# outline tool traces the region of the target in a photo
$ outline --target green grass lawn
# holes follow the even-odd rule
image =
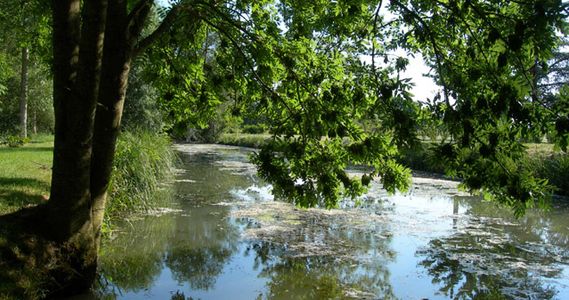
[[[0,214],[5,214],[18,210],[19,208],[40,203],[48,198],[50,187],[53,146],[53,136],[37,136],[32,138],[31,142],[21,147],[13,148],[4,145],[0,146]]]

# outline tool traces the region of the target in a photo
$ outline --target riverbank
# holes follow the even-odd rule
[[[167,136],[148,132],[123,132],[118,141],[113,170],[113,177],[109,190],[109,197],[106,214],[108,219],[123,214],[151,208],[158,202],[163,202],[168,198],[165,194],[158,197],[154,196],[163,190],[162,185],[172,178],[176,157],[171,145],[171,141]],[[11,213],[25,207],[35,206],[49,199],[53,153],[53,136],[49,135],[33,136],[30,142],[19,147],[0,146],[0,215]]]
[[[523,162],[529,169],[534,171],[537,176],[545,179],[556,188],[556,194],[562,196],[569,196],[569,155],[555,150],[553,144],[546,144],[526,143],[529,158]],[[413,170],[413,176],[435,178],[450,179],[459,180],[456,178],[451,178],[445,175],[444,166],[432,159],[428,143],[425,142],[420,146],[410,149],[404,150],[399,158],[401,163]],[[218,144],[255,148],[259,148],[272,136],[268,134],[233,134],[222,134],[217,141]]]

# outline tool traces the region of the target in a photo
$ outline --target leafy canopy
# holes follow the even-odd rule
[[[203,125],[219,103],[230,103],[232,115],[238,116],[248,107],[268,121],[273,138],[254,157],[260,175],[274,185],[274,192],[302,206],[336,207],[341,197],[360,195],[373,178],[378,177],[388,191],[405,190],[410,186],[410,171],[398,161],[400,150],[417,144],[418,119],[425,116],[409,91],[412,83],[401,75],[409,61],[393,54],[397,48],[424,55],[433,70],[431,75],[442,88],[441,93],[429,100],[433,109],[429,118],[439,118],[451,136],[433,149],[446,164],[448,173],[462,177],[465,187],[512,206],[518,214],[537,203],[543,204],[552,191],[546,181],[536,178],[518,163],[527,155],[521,139],[530,134],[553,133],[557,144],[566,151],[569,135],[567,99],[560,96],[558,110],[546,105],[537,89],[537,66],[547,62],[560,42],[559,34],[567,31],[567,5],[557,0],[519,1],[434,0],[350,1],[305,0],[259,1],[236,0],[232,1],[179,1],[171,3],[172,8],[160,8],[164,18],[174,11],[179,14],[168,33],[143,56],[150,62],[161,60],[162,64],[154,64],[155,81],[160,81],[161,104],[172,111],[171,117]],[[345,171],[348,164],[366,166],[364,175],[356,178],[348,176]]]

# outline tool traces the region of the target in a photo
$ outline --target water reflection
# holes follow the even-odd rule
[[[185,165],[192,165],[192,172],[182,172],[178,177],[179,182],[176,186],[179,210],[183,213],[173,213],[160,216],[149,216],[127,221],[119,227],[124,229],[112,240],[107,242],[102,246],[101,263],[101,271],[108,283],[107,292],[119,296],[125,293],[143,291],[154,285],[164,268],[168,268],[174,280],[180,284],[187,283],[193,289],[207,290],[212,288],[227,261],[238,249],[237,244],[239,234],[238,227],[228,219],[229,207],[213,205],[229,197],[229,188],[237,186],[246,186],[248,181],[242,176],[221,170],[211,164],[215,157],[206,153],[201,155],[182,156]]]
[[[417,251],[417,255],[422,258],[420,265],[427,269],[435,284],[439,284],[441,293],[449,298],[458,299],[485,298],[492,299],[503,297],[519,299],[553,299],[559,292],[547,278],[559,278],[563,280],[563,272],[569,264],[567,238],[568,233],[562,224],[568,224],[568,220],[562,216],[566,213],[558,203],[554,211],[546,215],[542,212],[531,211],[521,219],[513,219],[509,210],[469,197],[455,197],[453,200],[455,208],[459,205],[466,209],[465,217],[460,219],[456,218],[452,228],[456,229],[450,236],[434,239],[424,248]]]
[[[263,293],[262,298],[267,299],[357,299],[363,298],[372,299],[380,298],[385,299],[394,298],[393,290],[389,282],[389,272],[381,259],[364,263],[353,260],[340,259],[330,256],[291,257],[286,255],[286,250],[269,243],[260,242],[252,244],[252,249],[257,253],[257,257],[262,257],[262,268],[259,276],[268,279],[267,290]]]
[[[260,269],[259,277],[267,280],[266,290],[261,296],[266,299],[298,299],[391,298],[395,297],[390,282],[390,273],[386,264],[393,260],[395,253],[390,247],[390,234],[382,217],[361,220],[363,210],[331,211],[315,209],[299,210],[288,204],[273,202],[251,205],[233,212],[233,216],[240,216],[237,222],[251,224],[250,220],[258,220],[257,226],[247,226],[245,232],[249,242],[246,254],[255,252],[255,267]]]
[[[110,282],[114,292],[127,291],[134,291],[146,288],[154,283],[163,268],[163,262],[162,258],[163,254],[166,250],[168,240],[174,235],[173,225],[174,219],[163,217],[146,217],[141,219],[132,221],[123,225],[124,231],[111,241],[105,241],[101,247],[100,259],[101,271],[104,275],[105,279]],[[150,240],[154,241],[151,243],[147,242]]]
[[[159,216],[145,216],[129,220],[118,226],[122,231],[102,245],[101,268],[107,284],[101,295],[111,298],[132,299],[317,299],[436,299],[441,298],[470,299],[531,298],[536,299],[569,298],[569,221],[566,217],[569,207],[559,204],[549,213],[531,212],[521,220],[514,219],[509,211],[471,197],[460,196],[453,183],[418,178],[410,194],[388,196],[376,184],[363,199],[361,208],[346,201],[341,210],[298,209],[288,204],[270,200],[267,187],[255,179],[254,169],[247,161],[248,152],[216,146],[187,146],[182,149],[184,165],[177,178],[176,199],[172,213]]]

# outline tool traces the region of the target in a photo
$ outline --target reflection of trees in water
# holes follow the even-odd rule
[[[234,253],[229,249],[218,247],[198,248],[184,247],[183,246],[171,249],[166,256],[165,263],[172,271],[174,277],[179,283],[188,282],[192,289],[209,290],[214,286],[217,277],[221,272],[228,258]]]
[[[192,208],[190,216],[177,218],[176,229],[177,235],[175,239],[169,242],[167,253],[165,257],[165,264],[171,269],[174,279],[181,283],[187,282],[192,289],[208,290],[212,288],[228,260],[238,248],[237,242],[239,237],[239,232],[237,227],[229,223],[227,207],[220,207],[205,206]]]
[[[525,216],[518,219],[515,218],[511,210],[503,207],[499,207],[495,204],[475,200],[471,197],[454,197],[455,201],[459,202],[461,206],[466,208],[466,214],[471,218],[477,219],[486,226],[493,228],[503,229],[508,237],[522,243],[541,243],[560,248],[555,250],[563,252],[558,254],[565,256],[569,256],[567,245],[569,245],[569,219],[567,215],[569,212],[569,208],[567,204],[558,201],[554,201],[551,211],[547,212],[536,210],[528,210]],[[503,226],[508,223],[512,226]]]
[[[242,176],[233,175],[210,165],[194,163],[179,179],[188,179],[196,183],[183,182],[176,185],[176,192],[184,210],[184,215],[170,214],[158,217],[147,217],[137,220],[131,220],[120,229],[124,230],[115,239],[106,243],[102,248],[101,261],[101,270],[103,275],[111,284],[111,288],[117,288],[121,291],[136,291],[151,287],[165,266],[171,269],[174,279],[180,283],[187,282],[194,289],[208,289],[212,287],[226,262],[237,249],[237,242],[239,235],[238,228],[229,222],[228,213],[229,208],[208,204],[223,200],[229,190],[228,186],[246,186],[247,179]]]
[[[123,291],[135,291],[151,285],[155,281],[163,267],[162,259],[165,249],[167,241],[174,235],[174,219],[168,216],[160,217],[147,217],[137,220],[130,221],[129,225],[125,224],[122,227],[124,231],[118,234],[113,241],[104,241],[99,260],[102,275],[113,285]]]
[[[434,283],[441,285],[440,291],[446,296],[453,299],[470,299],[474,298],[487,299],[506,298],[533,299],[552,299],[556,293],[555,289],[548,286],[531,271],[524,268],[523,263],[506,260],[501,260],[504,255],[495,253],[473,254],[471,253],[482,253],[483,249],[469,249],[464,246],[465,240],[449,238],[441,240],[434,240],[429,245],[429,249],[418,251],[418,255],[426,257],[419,264],[426,268]],[[484,256],[491,255],[493,259],[484,261]],[[475,238],[472,242],[476,243]]]
[[[274,226],[277,230],[261,234],[249,245],[246,255],[255,254],[254,268],[262,270],[259,276],[268,279],[267,290],[263,297],[269,299],[295,299],[382,298],[394,298],[393,290],[390,284],[390,275],[387,265],[396,256],[390,248],[390,233],[384,222],[376,223],[371,221],[363,225],[354,226],[356,214],[335,214],[321,213],[317,211],[289,210],[280,206],[280,211],[276,212],[271,207],[254,214],[263,218],[261,228]],[[251,218],[237,219],[247,227],[251,222]]]
[[[212,203],[223,201],[227,201],[230,196],[230,191],[233,189],[245,188],[251,185],[251,178],[242,173],[248,164],[237,162],[229,163],[230,167],[213,164],[216,162],[224,163],[220,155],[211,153],[195,153],[190,155],[182,153],[180,155],[183,165],[187,166],[186,171],[177,178],[180,179],[187,179],[193,181],[193,183],[182,183],[176,185],[176,194],[181,198],[180,203],[185,206],[186,210],[191,209],[197,204]],[[245,160],[247,156],[242,155],[236,158]]]
[[[389,271],[385,268],[386,260],[379,258],[361,262],[355,259],[340,259],[331,255],[300,257],[288,256],[286,246],[265,242],[253,242],[248,249],[248,252],[255,252],[257,265],[261,268],[260,277],[268,278],[267,290],[262,297],[266,299],[334,299],[357,298],[395,298],[389,279]]]
[[[193,209],[191,216],[174,216],[150,217],[138,222],[132,222],[132,231],[121,235],[110,245],[105,248],[107,252],[101,255],[102,259],[101,264],[104,276],[122,291],[135,291],[151,286],[165,265],[171,269],[174,279],[181,283],[187,282],[192,289],[210,289],[214,285],[216,278],[221,272],[226,262],[237,249],[238,232],[236,227],[228,223],[226,207],[217,207],[206,206]]]
[[[542,213],[532,212],[520,219],[508,218],[511,212],[505,209],[498,208],[493,204],[461,198],[454,199],[467,209],[466,215],[455,228],[456,232],[449,237],[432,240],[428,247],[418,251],[417,255],[425,258],[419,264],[426,268],[434,283],[441,284],[440,291],[450,298],[458,299],[479,298],[494,299],[503,294],[507,297],[551,299],[555,296],[556,290],[545,283],[540,277],[554,278],[561,275],[563,270],[559,263],[567,265],[566,246],[567,232],[559,230],[559,223],[566,224],[567,220],[558,218],[555,214],[546,216]]]

